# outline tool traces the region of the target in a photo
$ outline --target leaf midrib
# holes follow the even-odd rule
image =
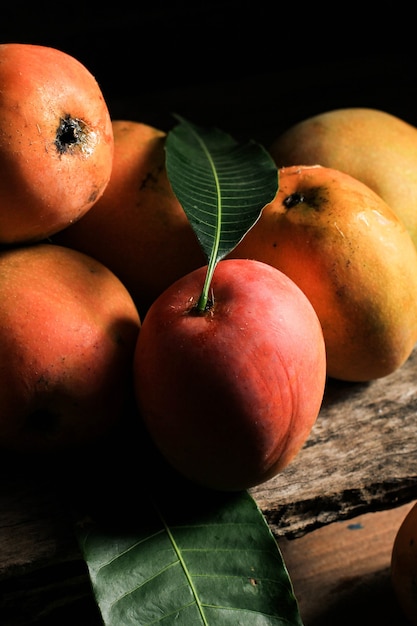
[[[200,601],[197,593],[191,576],[187,566],[175,539],[163,515],[155,503],[153,505],[160,520],[171,543],[180,564],[182,568],[192,591],[193,596],[200,615],[201,617],[203,626],[209,626],[209,625],[204,612],[203,607]]]

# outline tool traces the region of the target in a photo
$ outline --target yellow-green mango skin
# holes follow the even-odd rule
[[[389,113],[377,109],[357,107],[337,109],[321,113],[296,123],[275,139],[270,147],[270,152],[278,167],[296,165],[309,165],[318,164],[343,171],[363,182],[380,195],[402,221],[410,234],[414,244],[417,248],[417,128],[409,123]]]

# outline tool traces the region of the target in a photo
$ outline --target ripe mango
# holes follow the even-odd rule
[[[265,206],[259,219],[229,256],[241,258],[253,258],[272,265],[289,276],[305,293],[313,305],[322,325],[327,355],[327,372],[329,376],[348,381],[364,382],[391,374],[408,358],[417,340],[417,251],[403,223],[377,193],[359,180],[340,171],[320,166],[294,166],[279,169],[279,190],[274,200]]]

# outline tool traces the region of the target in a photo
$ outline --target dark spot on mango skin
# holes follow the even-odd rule
[[[286,208],[289,209],[302,203],[305,201],[305,197],[301,193],[297,192],[292,194],[291,194],[284,199],[283,203]]]
[[[316,211],[325,211],[328,200],[328,195],[325,188],[319,186],[310,188],[305,191],[301,190],[288,195],[283,201],[284,207],[288,210],[303,204],[308,205],[308,207]]]
[[[55,144],[58,154],[62,156],[66,154],[75,155],[86,157],[90,156],[93,152],[95,148],[96,142],[95,134],[92,130],[83,120],[67,115],[61,119],[56,134]]]

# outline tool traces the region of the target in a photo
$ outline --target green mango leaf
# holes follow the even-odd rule
[[[142,503],[142,521],[137,520],[124,532],[117,526],[113,528],[90,520],[78,526],[78,538],[84,558],[88,566],[93,591],[105,626],[144,626],[148,625],[177,626],[302,626],[297,604],[289,577],[277,544],[257,504],[247,492],[236,494],[204,494],[203,499],[193,498],[192,506],[176,508],[171,501]]]
[[[168,133],[166,144],[166,167],[171,186],[190,222],[208,261],[207,277],[199,306],[200,310],[204,310],[208,297],[210,283],[217,263],[235,247],[260,217],[263,207],[274,199],[278,189],[278,170],[272,158],[263,146],[252,141],[245,144],[239,144],[229,135],[216,128],[204,128],[191,123],[177,115],[178,125]]]

